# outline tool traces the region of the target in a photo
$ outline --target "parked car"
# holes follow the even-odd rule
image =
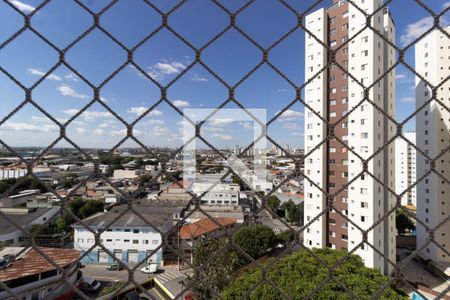
[[[108,266],[107,265],[107,270],[112,271],[119,271],[123,269],[123,266],[118,263],[114,263],[112,264]]]
[[[154,263],[153,264],[149,264],[149,265],[144,267],[139,270],[142,272],[148,274],[156,273],[158,270],[158,265]]]
[[[89,277],[84,277],[83,280],[83,286],[86,291],[91,292],[95,292],[99,290],[102,284],[93,278]]]

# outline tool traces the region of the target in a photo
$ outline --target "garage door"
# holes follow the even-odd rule
[[[129,251],[128,254],[128,262],[138,262],[138,252],[136,251]]]
[[[99,262],[102,263],[108,263],[108,257],[109,255],[104,251],[99,251]]]
[[[114,250],[114,256],[121,261],[122,259],[122,251],[120,250]]]

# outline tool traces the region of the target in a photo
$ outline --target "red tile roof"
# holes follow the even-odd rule
[[[206,218],[191,224],[183,225],[181,229],[179,234],[181,239],[190,239],[198,237],[205,234],[213,232],[217,230],[221,229],[221,227],[210,219]],[[215,221],[220,224],[224,227],[228,227],[236,223],[236,218],[215,218]]]
[[[10,266],[0,272],[0,281],[6,281],[40,273],[56,269],[54,265],[51,263],[35,249],[32,248],[25,250],[25,253],[21,254]],[[54,261],[58,265],[63,268],[71,264],[77,260],[80,255],[79,251],[72,249],[51,248],[41,247],[38,249]]]

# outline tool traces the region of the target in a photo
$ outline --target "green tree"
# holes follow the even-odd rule
[[[61,186],[64,188],[70,188],[76,185],[78,181],[78,175],[73,173],[68,173],[61,181]]]
[[[279,208],[281,201],[276,196],[272,195],[267,199],[267,204],[269,208],[270,208],[272,212],[276,214]]]
[[[291,230],[287,230],[282,232],[281,232],[276,235],[279,242],[286,246],[290,244],[294,239],[294,232]]]
[[[253,258],[256,259],[260,257],[276,245],[278,240],[276,236],[272,230],[268,227],[264,225],[260,224],[252,224],[243,227],[236,231],[234,235],[234,240],[237,245],[248,254]]]
[[[195,299],[207,300],[216,298],[216,294],[220,294],[223,289],[232,282],[232,274],[234,271],[234,267],[238,262],[238,257],[236,251],[231,247],[226,239],[216,239],[203,243],[194,245],[193,250],[193,263],[194,269],[200,268],[198,272],[194,272],[193,277],[189,276],[187,280]]]
[[[396,227],[399,235],[405,234],[407,230],[411,231],[416,229],[416,227],[409,217],[403,210],[397,208],[396,213]]]
[[[104,203],[96,200],[89,200],[84,203],[84,204],[79,210],[79,214],[81,219],[87,218],[88,217],[98,212],[99,212],[103,211],[104,207]]]
[[[280,208],[285,211],[284,212],[284,216],[287,221],[291,223],[296,223],[301,221],[302,214],[303,212],[302,208],[300,204],[296,204],[291,200],[288,201],[283,203]]]
[[[306,250],[302,249],[273,263],[270,268],[266,271],[267,279],[273,283],[289,297],[294,300],[307,298],[328,276],[328,268],[320,262]],[[381,275],[379,271],[365,267],[361,258],[355,255],[351,255],[334,268],[333,276],[349,290],[359,298],[364,299],[370,298],[389,281],[389,277]],[[222,292],[223,299],[237,299],[268,300],[284,298],[271,284],[264,282],[256,287],[250,294],[246,296],[248,292],[263,279],[261,269],[248,271],[238,278]],[[317,291],[313,299],[355,299],[352,295],[348,294],[344,288],[331,279]],[[347,255],[346,251],[327,249],[313,249],[314,254],[322,259],[330,266]],[[382,292],[380,299],[409,299],[406,295],[401,294],[390,286]]]
[[[57,219],[54,226],[54,232],[56,233],[60,233],[69,231],[70,227],[70,224],[68,224],[67,220],[65,217],[61,217]]]

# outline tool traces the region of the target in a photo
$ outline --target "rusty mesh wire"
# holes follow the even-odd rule
[[[296,98],[265,124],[268,127],[293,105],[300,103],[310,110],[326,124],[328,135],[315,147],[305,154],[301,160],[287,152],[277,143],[276,139],[268,135],[267,139],[294,161],[296,166],[295,171],[265,196],[254,194],[263,203],[257,212],[266,211],[296,234],[295,245],[291,245],[286,251],[295,246],[302,248],[328,269],[328,276],[321,285],[317,286],[307,298],[314,298],[317,292],[330,281],[336,282],[353,300],[361,298],[334,277],[334,269],[344,261],[363,244],[367,244],[392,265],[394,270],[389,281],[373,295],[374,299],[380,297],[385,289],[395,282],[400,282],[420,294],[422,294],[401,276],[402,268],[429,244],[433,243],[450,257],[450,251],[434,240],[434,232],[450,219],[450,214],[435,227],[431,228],[400,205],[400,198],[430,174],[435,174],[445,183],[450,184],[449,180],[435,169],[436,164],[441,156],[450,149],[450,145],[436,157],[430,157],[421,149],[402,135],[404,125],[413,118],[424,107],[434,101],[438,103],[448,112],[449,108],[437,96],[438,90],[450,77],[445,78],[439,85],[433,85],[405,61],[405,52],[414,46],[417,41],[436,28],[449,38],[448,32],[441,27],[441,17],[449,11],[450,7],[440,12],[433,11],[422,0],[413,0],[427,11],[434,20],[433,26],[419,38],[402,48],[391,42],[371,25],[372,19],[377,13],[387,7],[393,0],[388,0],[370,15],[359,9],[357,4],[350,0],[349,4],[355,6],[366,18],[366,24],[358,29],[358,33],[335,49],[324,43],[306,28],[304,17],[327,2],[319,0],[303,11],[298,11],[285,0],[278,0],[297,20],[297,24],[268,47],[263,47],[236,23],[238,16],[254,4],[257,0],[251,0],[235,11],[231,11],[218,0],[209,0],[230,18],[228,26],[200,47],[196,47],[186,38],[171,26],[169,17],[190,0],[181,0],[165,13],[149,0],[141,0],[162,17],[160,26],[146,36],[132,47],[128,47],[102,26],[102,15],[120,0],[113,0],[98,12],[94,12],[81,0],[73,1],[93,18],[90,27],[65,47],[61,49],[31,25],[31,19],[53,0],[45,0],[28,14],[21,11],[11,1],[2,0],[24,18],[23,27],[0,44],[0,51],[26,31],[30,31],[59,54],[59,60],[45,74],[31,86],[27,87],[1,65],[0,71],[21,88],[25,93],[26,99],[0,121],[0,126],[6,122],[24,106],[30,104],[59,126],[60,136],[52,143],[35,159],[26,159],[22,157],[0,137],[0,144],[20,159],[27,167],[27,176],[33,177],[44,185],[49,192],[56,193],[50,186],[40,180],[33,172],[33,165],[60,141],[65,140],[94,163],[94,173],[80,182],[77,187],[85,185],[89,180],[100,179],[112,186],[111,180],[99,171],[99,161],[93,158],[66,135],[66,127],[94,104],[99,104],[126,126],[127,134],[120,142],[110,149],[110,153],[117,149],[128,139],[133,140],[149,154],[153,151],[142,142],[133,133],[134,126],[160,104],[165,103],[196,128],[195,134],[188,143],[195,139],[199,139],[212,149],[217,155],[226,159],[225,155],[210,142],[201,135],[201,127],[207,120],[196,125],[176,106],[167,97],[168,91],[184,74],[197,65],[201,66],[228,90],[228,98],[216,108],[216,112],[231,102],[246,111],[253,120],[259,122],[235,96],[235,90],[264,65],[268,67],[285,80],[296,92]],[[334,129],[355,110],[359,105],[333,123],[319,112],[315,112],[305,100],[303,94],[307,85],[333,65],[336,66],[361,86],[364,91],[360,104],[365,101],[369,103],[390,122],[397,127],[395,136],[389,138],[384,145],[366,159],[362,157],[342,140],[335,137]],[[369,91],[392,70],[401,64],[430,87],[432,91],[432,97],[402,122],[397,121],[369,98]],[[33,100],[33,92],[54,70],[63,65],[75,74],[92,89],[94,95],[91,101],[63,124]],[[146,78],[160,89],[161,98],[133,122],[129,123],[103,101],[100,96],[102,88],[122,70],[128,66],[132,66]],[[397,138],[402,138],[419,153],[430,161],[430,169],[405,191],[399,196],[384,182],[368,171],[367,164]],[[363,84],[344,66],[339,65],[335,59],[336,53],[367,29],[369,29],[395,49],[397,56],[395,64],[375,81],[369,84]],[[364,174],[370,176],[397,198],[396,205],[366,230],[362,229],[345,214],[333,206],[333,198]],[[329,265],[303,244],[300,235],[312,223],[332,209],[360,231],[364,237],[360,244],[349,250],[347,255],[333,265]],[[171,81],[164,85],[148,74],[134,59],[134,52],[164,28],[195,52],[195,59]],[[398,208],[426,228],[429,235],[427,242],[421,249],[417,249],[399,263],[392,261],[367,241],[367,234]],[[306,181],[321,191],[328,201],[324,210],[297,230],[273,213],[268,207],[266,201],[276,190],[291,178],[302,174]],[[326,187],[317,185],[300,167],[308,157],[331,139],[335,139],[361,160],[364,166],[361,173],[352,178],[335,193],[330,193]],[[271,50],[297,31],[303,31],[308,34],[328,52],[329,60],[315,75],[299,86],[272,63],[269,56]],[[66,61],[67,52],[94,30],[99,30],[107,36],[127,54],[127,59],[98,85],[93,84],[80,72]],[[230,84],[208,66],[202,59],[203,52],[232,28],[262,53],[262,60],[234,84]],[[64,198],[59,197],[61,205],[61,212],[67,213],[95,236],[95,245],[78,259],[80,260],[94,247],[99,247],[118,262],[122,261],[101,243],[100,236],[113,222],[128,212],[133,213],[151,227],[155,228],[133,205],[134,196],[140,192],[129,194],[118,191],[128,204],[128,210],[119,214],[116,219],[97,232],[91,228],[75,215],[67,207],[71,194]],[[169,244],[168,238],[195,210],[202,213],[227,232],[227,236],[232,237],[237,228],[230,230],[221,225],[207,212],[200,207],[200,198],[217,184],[198,196],[187,190],[192,198],[189,205],[196,207],[190,214],[186,215],[168,232],[160,232],[163,238],[163,243],[149,254],[146,259],[163,247],[169,248],[189,266],[194,267],[180,252]],[[63,274],[62,282],[70,285],[82,299],[90,299],[78,287],[67,281],[68,272],[38,248],[34,240],[38,237],[17,225],[13,219],[0,212],[0,216],[8,221],[26,236],[31,246]],[[237,251],[263,270],[262,280],[246,293],[245,298],[263,282],[267,283],[279,292],[280,298],[290,299],[287,294],[268,278],[267,272],[279,258],[263,266],[246,253],[229,238],[229,247]],[[146,294],[147,297],[154,298],[134,277],[134,273],[143,263],[132,268],[123,264],[129,275],[129,281],[122,284],[115,294],[119,293],[131,285]],[[171,153],[169,157],[161,161],[162,169],[154,180],[164,175],[181,188],[185,188],[166,169],[167,162],[182,151],[187,143]],[[12,298],[20,298],[4,283],[0,281],[0,287],[8,292]],[[23,177],[1,197],[6,197],[26,179]],[[450,286],[438,295],[436,299],[442,298],[450,292]],[[180,298],[191,288],[187,285],[175,298]],[[210,290],[215,297],[222,298],[217,291]],[[233,170],[229,169],[224,177],[234,174]],[[198,268],[193,271],[200,274],[203,268]],[[255,141],[245,148],[250,149]],[[245,224],[253,221],[246,219]]]

